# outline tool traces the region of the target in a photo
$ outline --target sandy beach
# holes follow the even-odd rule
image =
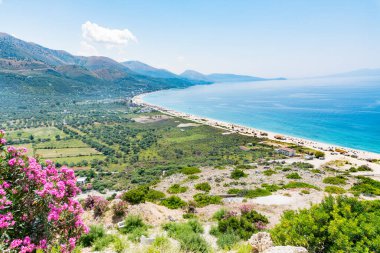
[[[345,159],[353,162],[359,165],[368,164],[369,162],[374,170],[371,174],[376,176],[380,176],[380,164],[371,162],[372,159],[379,160],[380,158],[380,154],[344,147],[306,139],[258,129],[239,125],[212,119],[189,114],[172,110],[148,103],[143,100],[144,94],[136,96],[131,100],[136,104],[154,109],[168,115],[185,119],[199,124],[203,124],[226,130],[224,134],[237,133],[245,135],[267,138],[271,140],[280,141],[286,143],[290,143],[322,151],[326,153],[326,160],[341,159]],[[344,154],[336,152],[336,150],[345,150]]]

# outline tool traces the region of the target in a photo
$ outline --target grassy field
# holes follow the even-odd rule
[[[93,148],[85,147],[83,148],[74,148],[54,149],[38,149],[36,150],[36,154],[44,158],[58,158],[67,157],[86,156],[97,155],[102,154]]]
[[[60,135],[61,138],[67,137],[65,136],[67,135],[60,130],[54,127],[40,127],[36,128],[30,128],[14,131],[7,133],[7,138],[14,140],[23,139],[27,139],[32,135],[34,138],[39,139],[37,138],[46,139],[55,139],[55,135]]]

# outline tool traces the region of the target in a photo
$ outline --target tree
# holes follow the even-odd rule
[[[0,130],[0,247],[0,251],[9,250],[12,252],[33,252],[36,250],[41,250],[45,252],[51,252],[53,247],[59,247],[61,252],[70,252],[75,248],[76,242],[80,237],[82,233],[86,232],[87,228],[83,223],[80,215],[83,211],[81,205],[75,198],[80,191],[76,184],[76,179],[73,170],[65,168],[58,170],[51,161],[46,161],[46,167],[44,167],[35,159],[26,157],[26,149],[22,148],[9,147],[5,148],[4,132]]]

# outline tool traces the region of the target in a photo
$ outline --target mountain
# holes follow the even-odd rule
[[[360,69],[347,72],[339,73],[331,75],[325,76],[322,77],[347,77],[372,76],[380,76],[380,68],[376,68],[374,69]]]
[[[122,64],[131,70],[142,75],[158,78],[182,78],[177,75],[169,71],[168,70],[155,68],[147,64],[143,63],[139,61],[125,61],[127,62],[122,62]]]
[[[150,74],[132,70],[126,66],[110,58],[99,56],[83,57],[85,56],[76,56],[61,50],[53,50],[34,43],[26,42],[4,33],[0,33],[0,91],[6,91],[16,94],[35,94],[44,93],[52,95],[73,94],[84,96],[95,94],[105,96],[123,96],[130,95],[131,93],[152,91],[162,89],[187,87],[194,84],[194,81],[183,78],[164,70],[159,70],[146,65],[144,69],[150,69]],[[151,74],[156,71],[167,74],[165,75]],[[139,66],[143,66],[142,62]],[[135,69],[138,69],[135,64]]]
[[[189,79],[206,81],[218,83],[221,82],[243,82],[256,81],[277,80],[285,80],[285,78],[264,78],[251,76],[243,75],[230,74],[216,73],[206,75],[193,70],[187,70],[180,75],[181,76]]]

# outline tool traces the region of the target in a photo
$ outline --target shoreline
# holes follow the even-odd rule
[[[229,131],[224,134],[236,133],[249,136],[254,136],[262,138],[266,138],[270,140],[283,142],[284,144],[289,143],[325,152],[331,152],[336,153],[335,149],[345,150],[346,152],[345,157],[357,156],[357,160],[380,159],[380,154],[368,151],[360,150],[321,142],[307,139],[269,131],[227,122],[210,118],[198,116],[173,110],[152,104],[149,103],[143,100],[143,96],[150,93],[143,93],[132,98],[132,102],[139,105],[149,107],[168,115],[185,119],[197,123]]]

